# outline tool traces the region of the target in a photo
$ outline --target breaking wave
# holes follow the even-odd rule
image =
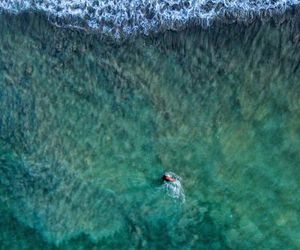
[[[148,34],[151,32],[155,32],[167,30],[179,30],[187,25],[192,24],[207,26],[213,21],[218,18],[224,18],[236,21],[246,21],[261,15],[272,15],[272,14],[285,11],[289,7],[299,4],[300,0],[0,0],[0,11],[12,12],[16,14],[25,11],[36,11],[45,13],[51,21],[58,25],[75,27],[92,30],[105,34],[112,35],[117,38],[134,34]]]

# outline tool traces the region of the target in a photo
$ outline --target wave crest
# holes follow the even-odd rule
[[[2,0],[0,3],[0,10],[18,13],[26,10],[39,11],[46,13],[51,20],[56,23],[62,25],[68,25],[80,28],[86,28],[97,31],[103,34],[113,35],[117,38],[139,33],[145,34],[170,29],[177,30],[185,26],[190,23],[208,26],[215,18],[226,17],[235,20],[247,20],[266,12],[270,14],[285,11],[288,7],[299,4],[300,0]]]

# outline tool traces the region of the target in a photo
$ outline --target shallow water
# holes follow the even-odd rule
[[[3,249],[275,249],[300,249],[299,201],[300,125],[300,45],[299,12],[263,22],[258,20],[250,24],[217,24],[207,29],[194,28],[177,33],[169,32],[150,38],[141,37],[119,44],[104,42],[98,37],[84,32],[54,27],[47,22],[44,17],[36,14],[0,15],[0,207],[2,215],[0,221],[0,239]],[[164,171],[171,171],[181,176],[185,197],[184,203],[170,197],[162,190],[160,178]]]

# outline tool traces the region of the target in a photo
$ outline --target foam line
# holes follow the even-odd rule
[[[101,33],[115,36],[117,38],[121,36],[126,36],[138,33],[147,34],[150,32],[162,31],[168,29],[178,30],[190,23],[209,25],[216,18],[221,18],[225,16],[238,20],[246,20],[251,18],[255,15],[259,15],[264,12],[272,13],[285,11],[288,7],[299,4],[300,0],[197,0],[1,0],[0,5],[0,11],[8,11],[16,14],[27,10],[40,11],[46,13],[50,19],[60,25],[64,25],[95,30]]]

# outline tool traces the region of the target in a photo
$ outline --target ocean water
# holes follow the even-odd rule
[[[74,27],[85,30],[89,30],[109,36],[119,40],[139,34],[151,34],[168,30],[180,30],[191,25],[199,25],[205,27],[209,26],[217,20],[222,20],[222,22],[250,22],[259,17],[269,17],[275,14],[283,13],[291,8],[300,4],[300,0],[194,0],[1,0],[0,5],[0,12],[7,12],[17,14],[26,11],[32,11],[46,14],[48,20],[60,27]]]
[[[185,28],[182,22],[179,31],[166,31],[170,26],[144,32],[132,32],[130,37],[123,41],[108,39],[101,29],[85,26],[85,30],[70,28],[68,19],[65,25],[53,25],[53,15],[31,6],[29,1],[20,1],[18,6],[6,11],[9,5],[19,1],[2,1],[0,22],[0,249],[229,249],[300,249],[299,185],[300,171],[300,13],[298,7],[290,7],[284,12],[273,12],[272,16],[258,14],[246,22],[217,20],[206,28],[196,23]],[[163,187],[161,176],[166,171],[170,171],[181,177],[181,185],[184,199],[179,199]],[[149,31],[156,31],[151,36],[142,36]]]

